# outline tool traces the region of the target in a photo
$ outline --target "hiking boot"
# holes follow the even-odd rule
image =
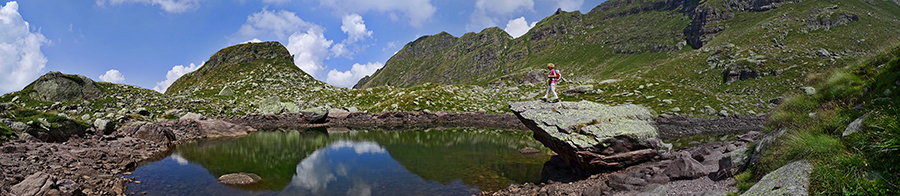
[[[558,98],[556,99],[555,99],[550,103],[556,103],[560,101]]]
[[[543,97],[539,99],[543,100],[541,101],[547,101],[547,98]]]

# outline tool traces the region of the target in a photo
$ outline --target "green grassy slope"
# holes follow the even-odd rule
[[[896,164],[900,159],[900,107],[900,92],[900,46],[888,50],[870,59],[851,63],[848,67],[810,74],[808,82],[818,89],[818,93],[811,96],[804,94],[792,94],[772,115],[768,126],[772,129],[779,129],[783,128],[788,130],[771,150],[763,152],[764,158],[739,179],[739,187],[749,188],[753,181],[793,160],[808,159],[815,165],[811,176],[810,195],[900,195],[900,168]],[[859,131],[843,138],[843,133],[850,123],[867,114]]]

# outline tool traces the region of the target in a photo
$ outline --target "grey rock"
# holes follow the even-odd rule
[[[48,119],[42,118],[38,118],[37,120],[39,121],[41,126],[49,128],[50,126],[51,128],[51,124],[46,120]]]
[[[617,106],[610,106],[587,101],[572,102],[547,103],[540,101],[527,101],[523,102],[510,103],[510,108],[525,125],[534,132],[534,137],[548,147],[556,152],[568,163],[573,163],[577,172],[583,172],[607,169],[616,169],[643,162],[656,155],[658,147],[657,130],[649,121],[654,117],[648,109],[640,106],[628,104]]]
[[[91,117],[91,115],[87,114],[85,114],[81,116],[81,119],[84,121],[86,121],[90,119]]]
[[[164,127],[158,126],[145,125],[140,127],[138,131],[133,134],[134,137],[162,144],[168,144],[175,141],[176,137],[174,133],[171,128]]]
[[[758,182],[743,194],[743,196],[768,195],[794,195],[803,196],[808,195],[809,180],[809,176],[814,166],[809,161],[803,160],[799,160],[786,165],[766,175]]]
[[[261,179],[261,177],[255,174],[251,173],[233,173],[231,174],[227,174],[220,176],[217,180],[222,183],[224,184],[231,185],[246,185],[258,183]]]
[[[707,105],[706,107],[705,105],[703,110],[704,112],[705,113],[709,115],[715,115],[717,112],[717,110],[713,108],[712,107]]]
[[[234,95],[234,91],[227,86],[226,86],[216,95],[219,96],[230,96]]]
[[[661,101],[667,104],[674,104],[672,103],[676,100],[670,99],[664,99]]]
[[[186,114],[179,118],[179,120],[202,120],[200,119],[205,118],[204,116],[196,113],[190,112]]]
[[[828,51],[825,49],[820,48],[820,49],[817,50],[817,55],[819,55],[821,57],[829,57],[833,55]]]
[[[810,87],[806,86],[808,87],[800,87],[806,94],[811,96],[812,95],[813,95],[817,93],[817,91],[814,87]]]
[[[670,111],[675,112],[681,112],[682,110],[678,107],[673,107],[675,108],[671,108]]]
[[[285,102],[287,103],[283,103],[284,107],[284,113],[298,113],[300,112],[300,108],[297,104],[289,102]]]
[[[842,133],[842,137],[845,137],[856,132],[861,130],[865,120],[867,116],[868,116],[872,113],[870,112],[869,112],[851,122],[845,129],[846,130]]]
[[[63,102],[96,98],[102,96],[102,92],[94,85],[94,81],[87,77],[79,75],[64,75],[59,72],[49,72],[28,85],[26,88],[31,88],[35,91],[30,94],[31,97],[42,101],[51,102]]]
[[[718,113],[719,116],[726,117],[730,116],[731,115],[727,112],[729,111],[724,110],[720,110]]]
[[[9,128],[16,132],[21,133],[27,132],[30,127],[25,123],[21,122],[13,122],[7,127]]]
[[[278,114],[282,113],[284,109],[284,105],[280,102],[280,98],[276,96],[274,96],[259,101],[257,104],[258,104],[258,112],[262,114]]]
[[[344,108],[348,111],[346,112],[355,113],[359,112],[358,108],[355,106],[351,106],[353,107],[346,108]]]
[[[883,93],[884,96],[890,96],[892,92],[891,91],[890,89],[886,89]]]
[[[323,107],[317,107],[315,108],[308,108],[300,111],[300,113],[304,115],[308,122],[315,123],[323,123],[326,119],[330,112]]]
[[[708,173],[704,169],[703,165],[698,161],[691,158],[690,153],[683,153],[675,158],[662,173],[666,175],[670,178],[674,180],[681,179],[694,179],[706,176]]]
[[[93,125],[97,130],[102,132],[105,134],[109,134],[115,131],[115,123],[112,122],[108,120],[98,119],[96,119],[93,124]]]
[[[21,182],[11,187],[10,190],[13,195],[45,195],[51,192],[51,191],[56,185],[56,177],[46,173],[39,171],[35,173],[28,176]]]

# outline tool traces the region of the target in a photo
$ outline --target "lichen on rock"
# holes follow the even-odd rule
[[[657,154],[658,145],[657,132],[651,121],[654,115],[649,109],[635,105],[610,106],[587,101],[573,102],[547,103],[538,101],[528,101],[522,102],[510,103],[510,108],[528,128],[534,131],[534,137],[548,147],[556,152],[565,160],[578,171],[590,173],[597,171],[617,169],[645,161]]]

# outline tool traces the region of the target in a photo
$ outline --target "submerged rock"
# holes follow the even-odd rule
[[[247,185],[256,183],[260,181],[261,177],[255,174],[251,173],[234,173],[230,174],[226,174],[219,177],[218,180],[220,182],[227,185]]]
[[[573,102],[546,103],[538,101],[521,102],[510,103],[510,108],[522,122],[534,132],[534,137],[546,146],[556,152],[571,166],[578,172],[594,172],[604,170],[617,169],[643,162],[657,154],[658,142],[656,128],[649,122],[653,117],[649,109],[635,105],[610,106],[587,101]]]

